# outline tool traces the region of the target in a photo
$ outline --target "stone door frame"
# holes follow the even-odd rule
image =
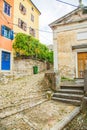
[[[87,48],[83,48],[81,49],[77,49],[73,50],[75,51],[75,64],[76,68],[75,66],[76,70],[76,78],[80,78],[78,76],[78,53],[85,52],[87,52]]]

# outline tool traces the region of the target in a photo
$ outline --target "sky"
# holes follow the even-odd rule
[[[39,10],[41,13],[40,17],[39,18],[39,39],[41,43],[48,45],[53,44],[53,34],[51,28],[50,29],[49,24],[53,22],[59,18],[70,12],[75,9],[77,8],[69,5],[67,5],[56,0],[32,0],[32,1]],[[78,3],[79,0],[70,0],[72,1],[68,0],[62,0],[63,1],[77,6],[79,5],[79,1]],[[83,3],[86,7],[87,5],[87,0],[83,0]]]

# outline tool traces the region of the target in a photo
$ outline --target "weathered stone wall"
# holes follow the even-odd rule
[[[76,73],[77,69],[76,66],[77,68],[76,63],[77,65],[76,61],[77,63],[76,59],[77,53],[78,51],[73,51],[72,48],[72,46],[79,45],[86,43],[87,43],[87,39],[82,40],[78,40],[77,37],[77,35],[78,33],[87,31],[87,28],[83,28],[84,25],[86,26],[87,26],[85,22],[84,23],[83,25],[83,23],[67,24],[58,26],[55,28],[55,32],[59,32],[57,33],[55,33],[54,38],[55,43],[57,42],[58,48],[58,65],[59,69],[58,67],[61,76],[72,78],[74,78],[78,75]],[[53,45],[55,46],[55,44]],[[79,49],[79,53],[80,51]]]
[[[63,76],[73,78],[75,77],[75,56],[73,51],[72,53],[72,45],[75,44],[76,44],[76,35],[75,31],[66,31],[68,32],[63,32],[58,34],[58,53],[59,51],[58,55],[59,63],[59,68],[61,76]]]
[[[37,60],[27,59],[15,59],[14,62],[13,71],[15,72],[22,73],[26,75],[26,74],[31,75],[33,74],[33,66],[38,66],[38,72],[39,72],[43,71],[47,69],[47,65],[46,62],[42,62]]]
[[[35,60],[29,59],[15,59],[13,62],[13,68],[11,72],[4,72],[0,73],[0,84],[4,83],[5,84],[9,82],[9,81],[13,81],[12,80],[21,78],[25,76],[29,76],[34,74],[33,70],[33,66],[38,66],[38,73],[44,71],[48,69],[51,69],[49,68],[53,66],[45,62]]]
[[[46,85],[50,87],[51,89],[55,91],[59,90],[60,86],[60,75],[59,77],[58,73],[56,73],[53,71],[49,71],[45,73],[45,81]]]

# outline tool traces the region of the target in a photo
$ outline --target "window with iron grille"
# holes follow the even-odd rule
[[[11,6],[6,2],[4,2],[4,13],[10,16],[11,12]]]
[[[27,25],[24,21],[19,18],[18,21],[18,27],[19,27],[25,31],[27,30]]]
[[[26,9],[20,2],[19,7],[19,9],[24,16],[26,13]]]

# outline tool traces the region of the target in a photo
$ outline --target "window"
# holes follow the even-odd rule
[[[11,7],[8,3],[4,2],[4,13],[5,13],[10,16]]]
[[[10,38],[10,30],[9,29],[5,27],[4,32],[4,36],[8,38]]]
[[[19,9],[24,16],[26,13],[26,9],[20,2]]]
[[[12,30],[7,27],[3,25],[1,27],[1,35],[9,39],[13,40],[14,39],[14,35],[13,30]]]
[[[33,6],[32,8],[31,8],[33,12],[34,10]]]
[[[77,40],[87,40],[87,31],[85,32],[78,32],[77,35]]]
[[[35,30],[34,29],[30,27],[29,30],[29,34],[30,34],[35,37]]]
[[[27,24],[19,18],[18,21],[18,26],[25,31],[27,30]]]
[[[34,17],[31,13],[31,21],[34,22]]]

